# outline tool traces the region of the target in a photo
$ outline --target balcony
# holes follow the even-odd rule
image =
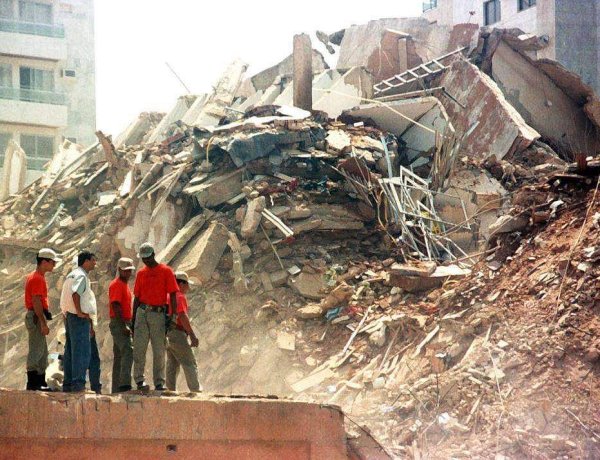
[[[56,92],[25,89],[6,87],[0,87],[0,122],[61,128],[67,126],[67,116],[68,110],[66,104],[66,98],[64,94]]]
[[[426,12],[430,10],[434,9],[438,7],[438,0],[428,0],[430,1],[423,2],[422,8],[423,6],[423,12]]]
[[[35,58],[58,61],[67,59],[67,50],[64,27],[60,25],[38,24],[5,19],[0,19],[0,54]]]
[[[63,25],[42,24],[32,23],[7,19],[0,19],[0,31],[48,37],[57,38],[65,38],[65,33]]]
[[[66,99],[65,94],[51,91],[46,91],[8,87],[0,87],[0,99],[5,99],[18,100],[28,102],[34,102],[55,105],[66,105]]]

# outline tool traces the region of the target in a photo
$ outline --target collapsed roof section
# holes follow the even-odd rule
[[[548,59],[536,59],[536,52],[546,45],[544,40],[516,29],[495,31],[482,37],[485,42],[484,50],[479,58],[485,71],[490,74],[502,90],[508,100],[519,112],[528,124],[540,132],[543,137],[556,148],[564,152],[594,152],[600,148],[600,100],[591,87],[583,82],[582,78],[559,63]]]

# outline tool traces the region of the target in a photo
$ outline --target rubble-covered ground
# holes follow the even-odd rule
[[[367,73],[387,78],[390,72],[371,68],[373,56],[365,51],[366,70],[318,70],[313,85],[335,88],[313,113],[288,106],[286,60],[265,74],[243,81],[245,65],[234,62],[210,95],[180,98],[170,114],[144,114],[115,140],[98,132],[99,143],[85,150],[65,143],[47,176],[0,203],[0,304],[2,313],[0,386],[20,388],[24,385],[26,348],[22,301],[23,277],[32,270],[36,250],[47,245],[58,250],[65,259],[48,278],[52,311],[58,318],[60,289],[74,257],[84,247],[96,252],[99,262],[91,278],[101,306],[98,333],[106,392],[110,381],[112,343],[108,329],[107,291],[120,256],[135,257],[139,245],[148,239],[159,249],[158,259],[188,273],[198,284],[189,295],[192,323],[201,341],[196,355],[205,392],[221,394],[257,394],[340,405],[346,413],[350,434],[370,432],[384,451],[398,458],[598,458],[600,454],[598,379],[600,344],[596,307],[600,225],[599,166],[590,156],[559,147],[542,121],[533,120],[541,134],[526,123],[484,69],[492,59],[490,41],[514,43],[515,34],[484,34],[462,27],[481,70],[456,53],[443,72],[423,80],[425,92],[373,106],[370,96],[359,89],[352,100],[353,75]],[[429,61],[428,34],[447,37],[448,45],[435,44],[437,53],[455,49],[456,33],[414,20],[394,24],[419,38],[413,51]],[[381,34],[381,48],[393,34],[390,20],[347,29],[341,42],[338,33],[328,45],[342,46],[340,60],[363,35]],[[62,353],[63,329],[59,319],[53,320],[49,338],[51,352]],[[576,106],[593,120],[594,94]],[[430,96],[442,84],[447,95]],[[403,116],[390,121],[388,111]],[[466,87],[465,94],[447,93]],[[364,42],[376,52],[378,44]]]

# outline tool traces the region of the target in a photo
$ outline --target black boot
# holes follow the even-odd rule
[[[37,377],[38,375],[36,371],[27,371],[27,379],[26,390],[31,391],[33,391],[37,390]]]
[[[37,386],[36,390],[39,391],[52,391],[48,386],[46,381],[45,378],[45,373],[43,374],[37,374]]]

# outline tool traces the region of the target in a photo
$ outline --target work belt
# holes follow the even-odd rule
[[[155,306],[143,304],[142,304],[138,307],[141,308],[143,310],[148,310],[160,312],[162,311],[166,311],[167,307],[166,305]]]

